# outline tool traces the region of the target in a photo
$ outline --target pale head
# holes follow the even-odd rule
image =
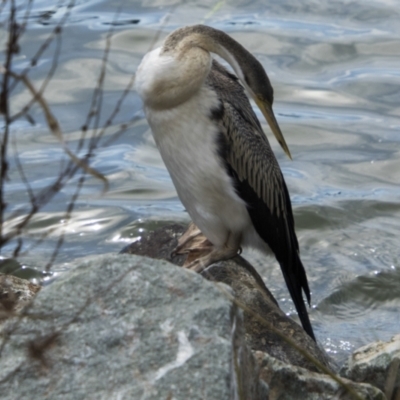
[[[189,100],[202,86],[208,74],[211,67],[211,57],[209,53],[198,47],[192,47],[186,51],[172,54],[162,54],[162,48],[158,48],[147,54],[143,59],[136,73],[135,84],[135,88],[140,95],[146,107],[161,110],[165,110],[173,108]]]

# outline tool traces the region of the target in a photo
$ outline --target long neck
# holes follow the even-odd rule
[[[262,71],[268,81],[268,79],[263,68],[256,58],[241,45],[224,32],[204,25],[196,25],[179,29],[171,33],[166,39],[162,48],[162,53],[167,54],[177,50],[183,53],[187,47],[197,47],[209,52],[215,53],[229,63],[242,83],[252,96],[254,91],[249,87],[245,71],[252,70]]]
[[[244,86],[252,97],[256,99],[255,91],[266,85],[270,87],[268,78],[263,68],[256,58],[242,46],[225,33],[207,26],[197,25],[179,29],[171,33],[165,40],[161,48],[152,51],[145,56],[137,71],[135,85],[147,107],[155,109],[167,109],[175,107],[187,101],[201,89],[211,67],[211,52],[219,55],[229,63]],[[257,83],[250,84],[250,77],[257,76]]]

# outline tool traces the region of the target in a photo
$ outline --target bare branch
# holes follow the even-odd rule
[[[0,147],[0,242],[3,236],[3,232],[4,214],[7,206],[5,202],[5,185],[9,164],[7,160],[7,155],[9,136],[9,85],[10,75],[9,71],[11,66],[13,57],[18,49],[18,44],[19,28],[16,22],[16,10],[15,1],[11,0],[10,5],[10,13],[8,31],[8,38],[4,68],[6,72],[3,76],[2,86],[0,96],[0,113],[4,115],[5,125]]]
[[[42,108],[48,125],[49,129],[53,134],[61,143],[63,149],[74,162],[87,173],[93,176],[102,181],[104,185],[103,190],[107,192],[108,186],[108,182],[106,178],[100,173],[94,169],[89,166],[84,160],[79,158],[73,154],[66,144],[60,127],[57,120],[53,115],[49,107],[44,99],[40,93],[36,91],[34,87],[27,77],[23,75],[18,75],[11,71],[8,71],[8,74],[22,81]]]

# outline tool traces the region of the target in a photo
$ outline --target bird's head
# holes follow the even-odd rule
[[[279,144],[290,159],[292,159],[291,154],[275,116],[272,108],[273,100],[273,88],[265,71],[261,64],[254,58],[245,61],[239,64],[241,69],[242,77],[241,81],[261,111],[268,123]]]
[[[178,57],[181,64],[186,54],[186,59],[194,60],[194,57],[187,52],[197,51],[199,53],[211,52],[217,54],[227,61],[233,68],[243,85],[254,100],[266,119],[271,129],[279,143],[287,155],[291,158],[291,154],[272,110],[273,96],[273,90],[268,77],[261,63],[249,52],[244,47],[222,31],[203,25],[196,25],[181,28],[171,33],[164,42],[162,52],[166,54],[172,54]],[[204,58],[207,63],[208,68],[203,68],[203,74],[194,70],[195,62],[190,64],[191,75],[197,77],[197,81],[202,83],[211,65],[208,58]],[[184,75],[179,72],[179,76]]]

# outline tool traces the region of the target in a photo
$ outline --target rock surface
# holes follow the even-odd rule
[[[18,313],[27,304],[32,300],[40,289],[40,286],[34,284],[27,280],[10,275],[0,274],[0,321],[8,317],[14,313]]]
[[[289,399],[314,400],[329,400],[333,399],[348,400],[356,399],[371,400],[385,400],[386,398],[380,390],[372,385],[356,383],[350,381],[346,379],[341,379],[354,391],[353,395],[340,384],[327,375],[312,372],[303,368],[290,365],[282,362],[262,352],[257,352],[256,356],[261,367],[261,378],[268,383],[270,390],[268,400]],[[355,394],[359,396],[355,398]]]
[[[287,317],[280,309],[274,297],[266,287],[256,270],[241,257],[237,256],[233,259],[213,264],[201,273],[206,278],[212,281],[225,283],[232,289],[234,300],[244,311],[244,325],[246,342],[253,351],[260,369],[262,379],[269,384],[269,400],[282,399],[300,399],[304,400],[331,399],[351,399],[355,395],[362,399],[385,400],[384,394],[377,388],[367,384],[359,384],[344,380],[353,392],[352,394],[330,376],[315,372],[318,368],[282,338],[276,331],[280,332],[290,339],[329,370],[335,366],[296,322]],[[176,247],[179,238],[186,228],[175,224],[146,233],[140,240],[126,247],[123,251],[132,254],[139,254],[161,259],[167,259],[178,265],[184,265],[185,257],[171,257],[172,251]]]
[[[9,318],[1,328],[0,345],[0,391],[2,399],[109,399],[267,399],[267,386],[260,381],[253,357],[243,342],[242,312],[227,299],[224,293],[230,290],[207,281],[197,274],[164,262],[135,256],[121,255],[89,257],[78,262],[75,267],[50,285],[41,290],[33,303],[20,317]]]
[[[18,316],[14,314],[0,326],[0,391],[2,399],[138,399],[274,400],[279,399],[351,399],[349,392],[327,375],[320,374],[281,361],[260,350],[253,351],[246,345],[249,341],[243,318],[249,318],[230,300],[237,289],[231,281],[231,288],[224,284],[208,282],[199,275],[165,262],[134,256],[121,255],[90,257],[83,259],[53,283],[40,291],[35,301]],[[352,387],[361,399],[382,400],[386,398],[381,391],[367,384],[351,383]],[[228,272],[221,266],[215,265],[214,276],[222,275],[229,284],[231,265]],[[243,298],[255,296],[249,284],[250,293],[240,292]],[[247,286],[247,277],[245,272],[241,281]]]
[[[29,307],[22,307],[37,292],[38,287],[18,278],[0,275],[0,280],[7,318],[0,327],[0,391],[2,399],[28,398],[49,399],[171,399],[259,400],[298,399],[307,400],[342,399],[399,400],[400,335],[386,343],[378,342],[357,350],[341,370],[343,375],[361,383],[344,380],[346,388],[331,377],[317,372],[316,364],[303,356],[277,332],[281,332],[306,351],[329,371],[330,362],[300,326],[283,313],[255,270],[241,257],[212,265],[202,273],[210,282],[197,274],[164,261],[129,255],[107,256],[82,258],[51,285],[43,288]],[[168,259],[184,227],[170,226],[150,234],[128,247],[127,251]],[[174,256],[171,260],[181,265],[186,257]],[[14,312],[18,307],[22,309],[19,315]]]
[[[285,315],[257,272],[246,260],[239,256],[233,259],[217,263],[212,265],[202,272],[203,276],[211,281],[225,283],[231,287],[237,304],[244,309],[244,324],[246,335],[246,342],[252,350],[261,350],[284,362],[306,368],[316,372],[318,368],[284,340],[283,336],[289,338],[328,368],[333,365],[325,354],[295,321]],[[186,228],[185,226],[174,224],[147,233],[138,241],[126,247],[123,251],[132,254],[138,254],[160,259],[167,259],[178,265],[183,265],[185,257],[171,257],[172,252],[176,246],[179,238]]]
[[[388,342],[383,342],[379,341],[369,344],[358,349],[351,355],[340,371],[340,375],[357,382],[362,382],[369,383],[381,389],[389,400],[396,400],[400,399],[400,335],[396,335]]]

